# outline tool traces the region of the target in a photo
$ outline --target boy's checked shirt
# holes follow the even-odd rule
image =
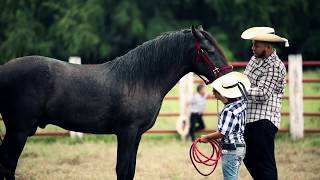
[[[245,143],[244,138],[243,136],[246,122],[246,104],[245,104],[243,99],[234,102],[228,103],[227,103],[221,112],[220,115],[218,122],[218,130],[221,134],[225,135],[224,136],[221,141],[223,144],[226,143],[232,143],[243,144]]]

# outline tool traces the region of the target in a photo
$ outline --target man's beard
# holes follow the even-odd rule
[[[266,51],[264,51],[260,54],[255,54],[253,55],[257,58],[265,58],[266,56]]]

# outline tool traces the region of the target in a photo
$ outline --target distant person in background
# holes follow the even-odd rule
[[[205,125],[202,117],[205,109],[206,99],[208,97],[208,93],[207,95],[205,87],[203,84],[199,84],[198,86],[197,84],[197,92],[194,94],[189,103],[190,107],[191,116],[190,117],[190,131],[189,133],[192,140],[193,142],[195,139],[195,132],[201,130],[205,129]]]

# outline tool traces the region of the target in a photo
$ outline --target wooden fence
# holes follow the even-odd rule
[[[320,96],[316,95],[303,95],[301,91],[301,87],[297,87],[293,92],[294,93],[298,92],[299,96],[291,96],[295,98],[290,98],[290,101],[294,102],[290,107],[290,112],[281,112],[281,116],[289,116],[291,117],[290,121],[296,122],[294,123],[290,123],[290,129],[279,129],[279,132],[286,133],[294,131],[293,138],[299,138],[303,137],[303,133],[320,133],[320,128],[316,128],[306,129],[303,128],[303,116],[320,116],[320,112],[302,112],[303,108],[302,105],[302,100],[320,100]],[[302,85],[302,83],[320,83],[320,78],[306,78],[302,79],[302,74],[299,74],[298,73],[299,78],[294,80],[289,78],[287,81],[289,84],[289,88],[293,89],[290,84],[294,84],[293,88],[294,87]],[[301,57],[292,56],[293,61],[300,61],[295,59],[301,59],[301,64],[295,62],[295,68],[301,68],[301,73],[302,73],[302,66],[307,67],[313,67],[320,66],[320,60],[302,61]],[[49,132],[42,132],[44,131],[35,133],[36,136],[69,136],[69,131]],[[173,129],[163,129],[159,130],[155,129],[152,129],[146,132],[149,133],[159,133],[163,134],[172,133],[177,133],[177,130]],[[180,116],[180,112],[161,112],[158,117],[176,117]],[[244,68],[248,62],[234,62],[230,63],[235,67]],[[175,101],[179,100],[179,96],[166,96],[164,101]],[[218,114],[215,112],[205,112],[203,116],[215,116]],[[289,72],[289,77],[291,73],[293,77],[297,77],[297,71]],[[202,83],[202,80],[198,79],[194,79],[194,83]],[[289,100],[289,95],[282,98],[285,100]],[[212,132],[212,130],[204,130],[201,132]],[[284,61],[284,65],[288,66],[288,61]],[[213,97],[209,95],[208,99],[213,99]]]

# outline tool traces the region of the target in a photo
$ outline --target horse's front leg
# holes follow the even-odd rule
[[[136,162],[136,157],[137,151],[141,137],[141,134],[138,128],[134,127],[129,127],[131,128],[124,128],[117,133],[118,144],[117,155],[117,163],[116,167],[117,177],[118,180],[131,180],[134,178]]]

